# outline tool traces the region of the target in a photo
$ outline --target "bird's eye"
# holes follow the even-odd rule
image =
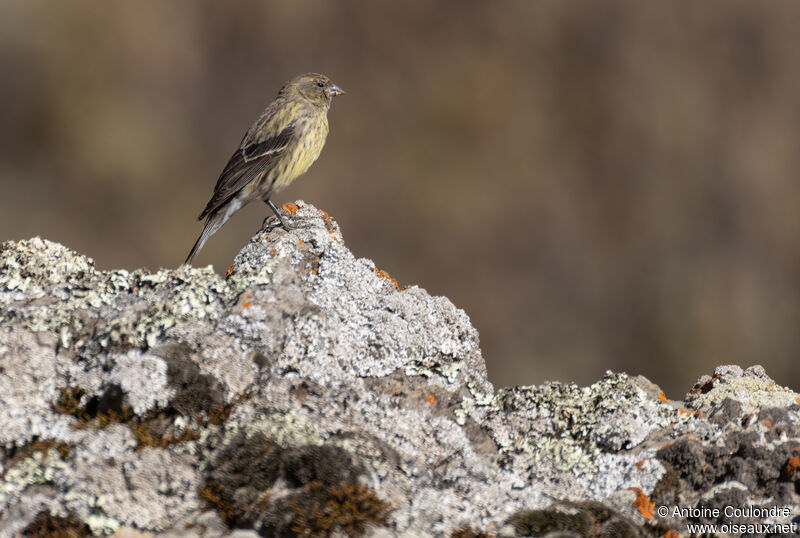
[[[320,87],[324,87],[324,83],[322,82],[317,82],[317,86]]]

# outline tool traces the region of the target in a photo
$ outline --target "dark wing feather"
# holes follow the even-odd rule
[[[230,158],[219,178],[215,187],[213,196],[198,218],[200,220],[221,207],[258,175],[274,166],[280,156],[290,143],[294,135],[294,124],[292,122],[276,136],[252,143],[248,143],[251,138],[250,133],[246,134],[241,145]]]

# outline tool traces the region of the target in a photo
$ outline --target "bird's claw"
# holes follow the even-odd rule
[[[265,217],[263,221],[260,229],[259,232],[267,232],[272,230],[275,226],[276,225],[271,225],[270,220],[274,219],[275,218],[270,216],[269,217]]]
[[[292,230],[297,228],[297,225],[291,223],[283,218],[279,216],[278,217],[280,223],[285,230],[288,231]]]
[[[292,226],[287,227],[286,224],[282,219],[280,220],[274,216],[270,215],[272,216],[265,217],[262,223],[261,227],[260,232],[269,232],[273,230],[278,227],[284,227],[288,231]]]
[[[270,215],[263,220],[260,231],[265,232],[271,231],[279,226],[284,228],[287,232],[293,230],[306,228],[310,225],[303,223],[304,224],[292,223],[278,214],[274,215]]]

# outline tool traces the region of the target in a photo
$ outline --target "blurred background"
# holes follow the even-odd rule
[[[273,199],[278,204],[301,198],[330,213],[341,225],[346,243],[356,255],[370,258],[404,285],[418,285],[463,307],[479,331],[490,378],[496,385],[531,384],[551,380],[591,383],[609,369],[647,376],[677,399],[716,364],[763,365],[777,382],[800,389],[800,61],[800,3],[719,0],[704,2],[421,1],[383,2],[145,0],[136,2],[5,0],[0,5],[0,240],[45,236],[93,257],[100,269],[174,267],[181,263],[202,228],[196,217],[207,202],[220,171],[247,128],[290,76],[312,70],[326,73],[349,93],[335,101],[329,115],[331,132],[321,158],[302,179]],[[224,271],[270,211],[256,202],[241,211],[209,241],[195,263]]]

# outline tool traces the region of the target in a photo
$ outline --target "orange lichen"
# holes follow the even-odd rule
[[[647,519],[654,519],[653,510],[655,507],[655,502],[651,501],[643,492],[639,487],[630,487],[628,489],[636,492],[637,496],[633,504],[633,506],[637,508],[642,516]]]
[[[227,270],[224,277],[226,280],[232,276],[234,274],[235,270],[235,264],[231,264],[229,268]]]
[[[333,229],[327,229],[327,232],[332,235],[333,240],[334,240],[339,243],[343,243],[341,239],[336,233]]]
[[[281,208],[288,212],[288,213],[293,214],[302,208],[298,205],[293,202],[287,202],[282,205]]]
[[[680,538],[680,535],[677,531],[670,529],[663,536],[663,538]]]
[[[637,469],[641,470],[643,465],[644,464],[646,460],[642,459],[644,460],[641,460],[637,461],[635,465],[636,465]]]
[[[681,414],[690,415],[688,414],[693,414],[693,412],[691,410],[687,409],[678,409],[678,413]]]
[[[375,268],[376,275],[380,278],[384,278],[390,280],[388,281],[392,282],[395,287],[399,292],[400,288],[399,284],[396,279],[395,279],[385,271],[377,268]]]
[[[703,413],[702,409],[698,409],[694,414],[695,417],[700,418],[702,417]]]
[[[319,209],[319,213],[321,214],[328,232],[332,234],[335,233],[334,230],[333,219],[326,211]],[[334,237],[338,242],[339,238]]]
[[[660,391],[658,396],[661,401],[663,402],[667,402],[668,400],[663,390],[661,391]]]
[[[792,456],[787,462],[784,467],[784,472],[787,477],[793,477],[800,469],[800,456]]]
[[[251,306],[252,306],[253,303],[249,301],[246,300],[242,302],[242,306],[243,308],[247,308]]]
[[[435,396],[432,394],[431,394],[426,397],[425,402],[432,406],[436,404],[437,400]]]
[[[769,429],[772,430],[773,428],[773,426],[769,420],[763,420],[762,423],[763,424]]]

